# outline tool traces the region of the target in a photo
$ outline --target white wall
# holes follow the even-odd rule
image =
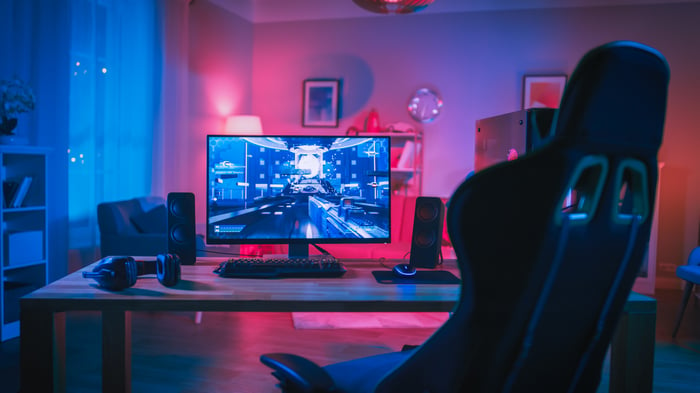
[[[169,173],[177,178],[169,191],[195,192],[197,221],[203,223],[205,219],[206,183],[206,134],[222,133],[225,118],[230,115],[251,113],[252,82],[252,60],[253,30],[252,23],[230,12],[204,1],[189,3],[189,79],[188,92],[189,118],[188,137],[180,140],[172,159],[182,163],[180,173]]]

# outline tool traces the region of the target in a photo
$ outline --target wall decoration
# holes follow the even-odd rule
[[[433,91],[427,88],[420,88],[415,92],[408,105],[408,110],[411,117],[415,120],[422,123],[428,123],[433,121],[440,113],[443,103],[442,99]]]
[[[339,89],[340,81],[333,79],[306,79],[303,84],[303,99],[302,126],[307,127],[338,127],[339,109]]]
[[[567,80],[567,76],[563,74],[559,75],[525,75],[523,78],[523,94],[522,109],[539,108],[558,108]]]

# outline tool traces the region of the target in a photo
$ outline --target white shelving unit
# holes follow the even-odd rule
[[[0,145],[0,161],[2,165],[0,172],[3,184],[0,212],[2,223],[0,227],[0,280],[2,284],[0,291],[0,317],[1,323],[0,339],[4,341],[19,336],[19,298],[45,285],[48,279],[47,248],[47,235],[48,231],[46,178],[47,172],[47,148],[27,146]],[[10,201],[9,184],[13,182],[20,185],[25,178],[31,179],[24,198],[18,203],[14,204]]]
[[[421,131],[414,132],[388,132],[376,134],[368,134],[364,133],[361,135],[374,136],[388,136],[391,138],[392,160],[392,166],[391,171],[392,181],[391,188],[393,193],[414,196],[421,196],[422,188],[423,143],[423,135]]]

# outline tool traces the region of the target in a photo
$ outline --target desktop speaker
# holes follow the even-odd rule
[[[441,199],[437,197],[417,197],[416,202],[410,256],[410,264],[415,267],[430,268],[435,268],[438,262],[441,246],[445,211],[445,207]]]
[[[191,265],[195,263],[196,257],[195,213],[194,194],[192,193],[173,192],[168,194],[167,201],[168,213],[167,217],[168,239],[168,254],[174,254],[178,256],[182,265]]]

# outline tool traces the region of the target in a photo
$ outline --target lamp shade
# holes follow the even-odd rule
[[[362,8],[372,12],[384,14],[404,14],[418,12],[434,2],[434,0],[353,0],[353,2]]]
[[[260,117],[252,115],[235,115],[227,118],[225,124],[224,130],[226,133],[237,134],[252,134],[261,135],[263,134],[263,130]]]

